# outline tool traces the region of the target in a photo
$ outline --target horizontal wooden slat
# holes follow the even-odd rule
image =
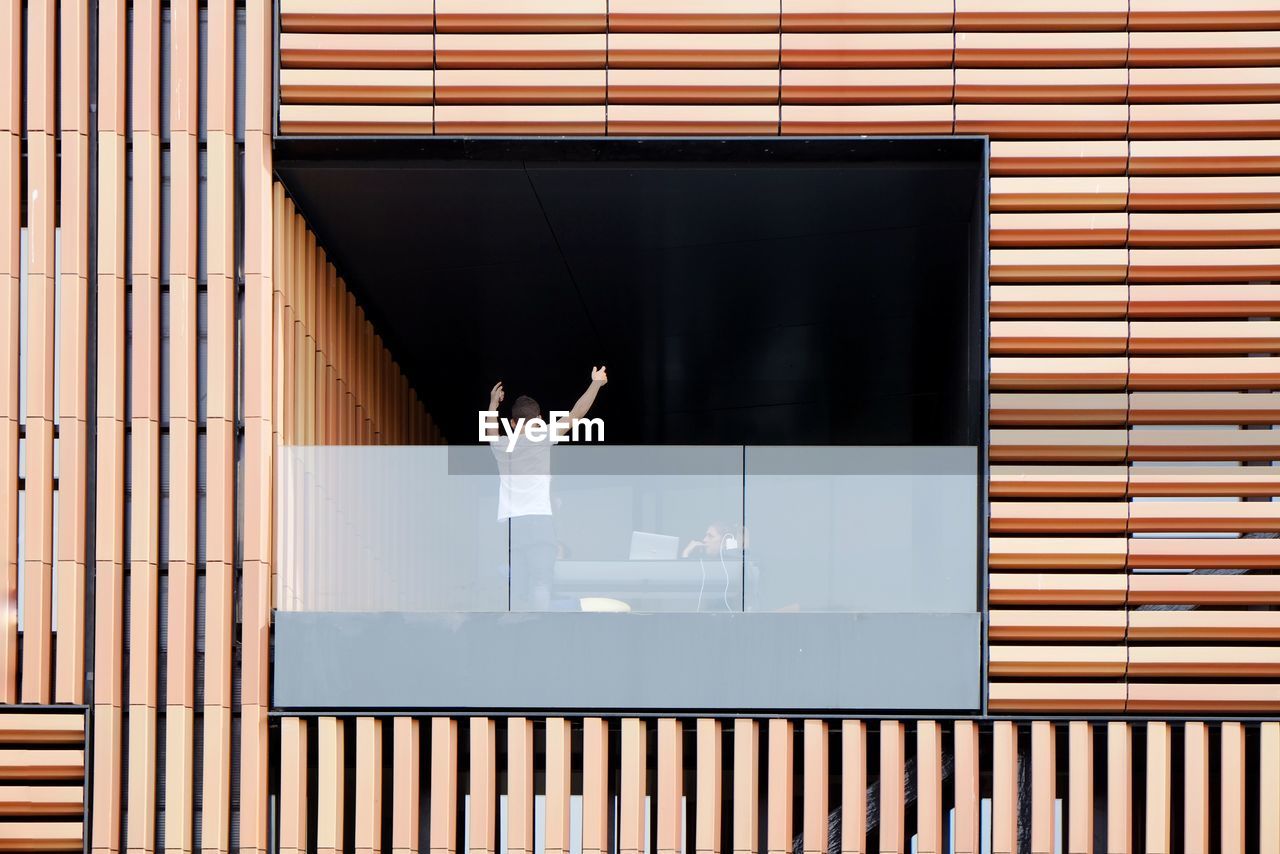
[[[83,844],[83,827],[80,821],[13,821],[0,823],[0,850],[13,851],[80,851]]]
[[[312,133],[368,135],[373,134],[430,134],[433,129],[434,107],[427,106],[344,104],[285,104],[280,107],[279,121],[281,133]]]
[[[281,101],[285,104],[408,104],[431,105],[433,96],[433,73],[430,69],[418,70],[394,69],[341,69],[321,68],[311,69],[287,68],[280,71],[279,81]]]
[[[988,702],[989,708],[994,712],[1018,710],[1117,712],[1125,709],[1127,692],[1125,684],[1118,682],[1020,682],[994,682],[989,685]]]
[[[1126,600],[1127,578],[1121,573],[1107,574],[1057,573],[993,573],[989,577],[989,601],[991,605],[1124,605]]]
[[[990,672],[993,677],[1072,677],[1117,678],[1126,675],[1126,648],[1119,646],[1021,646],[999,645],[990,649]]]
[[[83,742],[85,737],[84,716],[80,714],[69,714],[9,712],[0,714],[0,744],[39,743],[72,743]]]
[[[347,69],[380,68],[431,69],[434,55],[434,37],[430,34],[344,33],[286,33],[280,35],[280,60],[283,68],[342,68]]]
[[[357,5],[343,0],[281,0],[279,7],[280,25],[282,32],[430,32],[433,25],[432,5],[415,0],[362,0]]]
[[[0,816],[52,816],[81,815],[84,810],[84,791],[82,785],[0,785]]]
[[[83,778],[84,772],[84,750],[50,748],[48,749],[10,749],[0,750],[0,780],[67,780]]]

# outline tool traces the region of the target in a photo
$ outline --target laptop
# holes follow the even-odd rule
[[[673,536],[636,531],[632,533],[629,560],[675,560],[678,554],[679,546],[679,537]]]

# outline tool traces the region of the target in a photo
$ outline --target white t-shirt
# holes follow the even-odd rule
[[[550,493],[550,453],[552,444],[548,438],[538,442],[530,441],[522,434],[516,437],[514,448],[508,450],[510,440],[504,435],[490,446],[497,462],[500,480],[498,511],[498,520],[524,516],[552,516]]]

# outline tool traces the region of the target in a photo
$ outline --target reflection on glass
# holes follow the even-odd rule
[[[281,449],[278,477],[278,607],[286,610],[467,612],[494,611],[735,612],[745,611],[962,612],[977,608],[977,456],[975,448],[927,448],[557,445],[549,450],[549,512],[505,517],[500,507],[501,458],[491,447],[293,447]]]

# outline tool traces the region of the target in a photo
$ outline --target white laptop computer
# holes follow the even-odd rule
[[[679,546],[679,537],[673,536],[636,531],[632,533],[629,560],[675,560],[678,554]]]

